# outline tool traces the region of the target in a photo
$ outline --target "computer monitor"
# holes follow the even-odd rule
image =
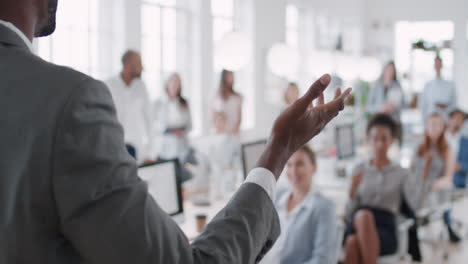
[[[267,141],[268,140],[262,140],[254,142],[241,145],[242,158],[244,177],[245,178],[252,169],[254,169],[261,155],[265,149]]]
[[[336,150],[338,159],[341,160],[353,158],[355,154],[355,145],[354,130],[354,126],[351,122],[350,124],[345,124],[337,125],[335,129],[335,134]]]
[[[170,161],[158,162],[141,166],[138,170],[139,177],[148,184],[148,190],[150,194],[158,204],[165,212],[178,220],[182,219],[179,217],[183,215],[183,200],[180,180],[178,180],[180,171],[178,160],[172,160]]]

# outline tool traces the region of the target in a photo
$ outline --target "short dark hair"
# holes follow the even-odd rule
[[[368,135],[373,127],[380,126],[387,127],[390,131],[393,138],[398,138],[400,134],[400,127],[398,123],[389,115],[380,113],[373,116],[372,116],[368,122],[366,131]]]
[[[302,152],[305,153],[308,158],[313,165],[314,166],[316,167],[317,165],[316,158],[316,154],[309,146],[305,145],[298,149],[298,152]]]
[[[440,55],[436,55],[435,59],[434,60],[434,61],[439,60],[442,64],[443,62],[443,60]]]
[[[456,114],[462,114],[465,120],[467,118],[467,114],[463,111],[460,109],[453,109],[455,110],[451,111],[449,117],[451,118]]]
[[[137,51],[133,50],[127,50],[122,56],[121,61],[123,65],[125,65],[127,61],[128,61],[130,57],[134,55],[138,55],[139,53]]]

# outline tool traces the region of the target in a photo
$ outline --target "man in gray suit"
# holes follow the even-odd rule
[[[251,172],[246,181],[227,205],[206,228],[203,234],[191,244],[173,221],[161,210],[148,193],[146,184],[138,178],[135,162],[128,154],[125,148],[122,129],[117,120],[111,96],[104,84],[78,72],[43,61],[31,52],[31,41],[34,36],[46,36],[54,31],[57,0],[0,0],[0,257],[0,264],[29,263],[96,263],[101,264],[114,263],[183,263],[253,263],[259,260],[273,244],[279,233],[278,218],[272,203],[275,182],[290,154],[321,131],[326,124],[342,110],[350,91],[340,94],[328,104],[324,104],[322,93],[331,79],[327,74],[313,85],[307,94],[280,116],[276,122],[266,149],[258,163],[258,168]],[[318,102],[314,108],[311,103],[316,97]]]

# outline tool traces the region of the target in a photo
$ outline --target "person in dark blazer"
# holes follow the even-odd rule
[[[311,87],[307,94],[280,116],[275,123],[268,144],[257,165],[230,201],[207,226],[204,232],[191,244],[173,220],[165,214],[148,193],[147,185],[138,177],[136,163],[126,151],[122,127],[117,121],[115,108],[109,91],[103,83],[76,71],[46,62],[33,54],[31,44],[33,37],[46,36],[54,31],[57,0],[0,0],[0,209],[0,263],[97,263],[101,264],[138,263],[184,263],[254,263],[259,261],[271,247],[280,233],[279,220],[273,204],[275,183],[289,156],[316,135],[343,109],[350,90],[343,93],[327,104],[323,103],[323,92],[330,80],[330,75],[325,75]],[[319,98],[319,105],[310,108],[312,100]]]

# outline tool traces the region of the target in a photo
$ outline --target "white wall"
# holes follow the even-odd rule
[[[99,0],[99,25],[101,31],[108,36],[100,35],[98,46],[99,54],[99,76],[105,80],[113,76],[118,74],[122,67],[121,64],[121,57],[127,45],[125,35],[125,19],[122,19],[125,15],[123,3],[124,0]]]
[[[124,3],[125,16],[122,18],[125,22],[125,29],[126,49],[130,49],[141,50],[141,0],[125,0]]]
[[[266,100],[269,87],[269,83],[267,79],[270,73],[266,61],[268,51],[275,43],[284,41],[285,37],[285,18],[286,0],[255,0],[255,15],[254,40],[255,46],[254,50],[255,62],[254,74],[255,78],[255,90],[256,88],[255,99],[256,127],[260,129],[260,133],[266,133],[271,127],[273,121],[278,113],[277,109]]]

